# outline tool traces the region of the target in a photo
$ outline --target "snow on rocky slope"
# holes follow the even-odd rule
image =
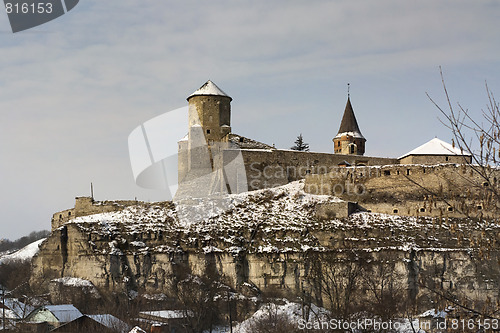
[[[303,181],[298,181],[280,187],[227,196],[223,198],[193,199],[178,205],[171,202],[143,203],[128,207],[121,211],[91,215],[73,219],[69,223],[89,235],[98,252],[140,251],[145,250],[157,252],[175,252],[193,249],[202,252],[228,252],[234,255],[242,251],[258,253],[321,251],[343,248],[361,248],[370,251],[378,251],[384,249],[429,249],[450,250],[468,248],[470,239],[457,239],[453,231],[462,230],[464,235],[479,234],[487,230],[490,235],[500,231],[500,226],[495,224],[479,226],[464,220],[459,221],[420,217],[407,217],[363,212],[352,214],[348,219],[320,218],[316,210],[322,205],[338,204],[341,200],[333,196],[307,194],[303,190]],[[108,240],[106,244],[96,244],[104,239]]]
[[[284,299],[279,304],[273,303],[265,303],[250,317],[244,321],[235,325],[231,329],[227,326],[220,326],[211,331],[215,333],[252,333],[259,328],[265,327],[272,331],[271,326],[278,328],[285,329],[284,325],[291,331],[302,331],[306,332],[311,331],[325,331],[329,329],[337,331],[344,325],[349,325],[356,328],[352,331],[357,332],[373,329],[377,321],[379,325],[389,324],[375,318],[366,318],[360,317],[345,321],[333,319],[329,316],[329,311],[324,308],[316,306],[312,303],[310,308],[297,303],[288,301]],[[419,323],[418,319],[413,319],[412,323],[406,318],[394,319],[391,322],[392,332],[399,333],[415,333],[413,332],[425,333],[425,331],[419,328]],[[209,333],[208,329],[203,333]],[[351,331],[350,329],[344,331]]]
[[[9,254],[4,255],[0,257],[0,264],[12,262],[22,262],[30,260],[39,252],[39,245],[46,239],[44,238],[27,245],[19,250]]]

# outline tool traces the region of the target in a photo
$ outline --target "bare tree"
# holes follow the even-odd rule
[[[331,311],[332,318],[343,319],[347,319],[350,315],[359,310],[357,307],[355,293],[359,290],[362,272],[362,261],[354,251],[348,251],[346,255],[325,254],[314,256],[311,261],[312,264],[309,284],[313,287],[316,298],[320,300],[318,303]]]
[[[296,325],[290,319],[285,313],[279,312],[277,304],[269,303],[263,307],[264,313],[261,317],[255,319],[251,322],[250,327],[251,332],[258,333],[289,333],[300,332]]]
[[[499,185],[500,181],[499,177],[500,163],[500,105],[496,100],[493,93],[485,82],[485,87],[487,98],[487,102],[486,109],[482,109],[479,114],[475,113],[464,107],[459,103],[453,103],[448,92],[441,67],[440,67],[440,72],[442,83],[447,105],[443,107],[436,102],[427,94],[429,98],[439,111],[444,118],[442,122],[451,132],[453,137],[452,144],[466,154],[471,156],[471,160],[464,157],[464,164],[468,166],[472,171],[474,177],[469,177],[471,180],[471,187],[481,189],[482,199],[490,204],[491,209],[495,210],[497,218],[500,216],[500,192]]]
[[[464,157],[463,164],[467,171],[463,173],[469,182],[469,188],[464,189],[464,196],[468,199],[478,200],[486,204],[492,213],[487,217],[482,214],[472,214],[472,210],[465,201],[457,209],[473,223],[480,227],[481,232],[475,235],[451,228],[450,232],[460,241],[466,239],[470,242],[470,246],[474,251],[476,270],[481,271],[477,276],[496,276],[498,255],[498,236],[489,229],[484,227],[489,223],[498,223],[500,217],[500,103],[496,101],[493,93],[485,82],[485,87],[487,100],[486,107],[479,112],[472,111],[458,103],[453,103],[446,85],[441,67],[440,74],[446,102],[446,106],[440,106],[428,93],[427,96],[439,111],[442,117],[441,122],[452,132],[452,146],[459,149]],[[435,304],[458,306],[462,311],[487,318],[497,318],[500,311],[500,304],[496,301],[480,301],[467,298],[461,291],[456,288],[445,289],[434,281],[439,281],[439,276],[420,276],[419,286],[429,292],[436,300]],[[433,193],[445,201],[444,195]],[[470,155],[470,159],[465,157]]]
[[[178,287],[178,300],[180,303],[184,312],[186,332],[200,333],[207,329],[211,332],[213,326],[217,321],[217,306],[215,301],[215,297],[218,293],[219,285],[215,280],[204,277],[189,275],[187,278],[179,282]]]
[[[403,271],[398,272],[396,264],[399,258],[395,255],[391,253],[381,253],[377,261],[371,261],[364,266],[362,276],[363,285],[366,289],[364,296],[366,297],[364,303],[367,307],[366,309],[371,313],[379,317],[384,321],[396,318],[401,318],[407,308],[411,308],[411,302],[408,297],[408,292]]]

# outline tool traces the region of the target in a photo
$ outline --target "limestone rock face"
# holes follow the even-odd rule
[[[73,304],[77,306],[77,308],[83,309],[88,308],[91,302],[101,300],[101,295],[95,287],[90,281],[74,277],[65,277],[51,280],[49,286],[49,291],[52,304]]]
[[[191,221],[177,219],[182,212],[170,202],[132,205],[119,212],[102,213],[74,219],[54,231],[33,261],[32,287],[47,290],[51,280],[63,277],[76,277],[90,281],[100,291],[128,292],[132,290],[175,295],[178,282],[188,274],[220,279],[236,289],[257,288],[261,291],[277,290],[287,296],[296,295],[305,291],[326,302],[318,285],[326,274],[346,269],[355,265],[374,278],[383,278],[380,268],[389,269],[392,277],[415,298],[425,296],[426,290],[420,286],[423,281],[433,288],[445,291],[458,291],[466,297],[497,300],[500,291],[496,277],[500,273],[497,250],[489,249],[487,256],[480,247],[499,235],[500,226],[492,224],[482,226],[463,220],[442,220],[420,217],[401,217],[370,213],[356,213],[344,218],[337,218],[343,214],[328,213],[327,209],[349,209],[340,200],[329,196],[303,193],[303,183],[293,183],[279,188],[229,196],[230,204],[219,210],[209,200],[192,203]],[[360,294],[368,287],[359,287]]]

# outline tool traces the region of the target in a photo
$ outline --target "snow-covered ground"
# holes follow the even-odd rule
[[[39,245],[47,238],[43,238],[30,244],[15,252],[1,256],[0,257],[0,264],[12,262],[22,262],[31,260],[39,251]]]
[[[318,307],[313,304],[310,308],[303,308],[301,304],[283,300],[283,304],[280,305],[272,303],[265,304],[248,319],[238,324],[232,326],[232,333],[253,333],[259,321],[268,321],[269,325],[273,323],[281,325],[289,325],[294,331],[298,329],[306,332],[316,328],[331,329],[335,329],[335,325],[340,326],[342,322],[330,319],[328,310]],[[418,319],[413,319],[411,323],[409,319],[394,320],[387,322],[376,321],[378,319],[368,317],[365,319],[355,319],[344,322],[353,326],[352,332],[361,332],[361,329],[369,329],[377,326],[374,325],[392,325],[393,332],[400,333],[426,333],[424,330],[420,329]],[[231,331],[229,326],[219,326],[212,330],[213,333],[228,333]],[[307,311],[309,315],[305,320]],[[355,329],[356,324],[360,329]]]
[[[304,192],[304,181],[297,181],[279,187],[214,198],[193,199],[177,204],[171,202],[143,203],[127,207],[121,211],[78,217],[68,223],[76,225],[83,233],[96,235],[96,242],[90,242],[92,247],[100,253],[113,253],[151,251],[172,253],[194,248],[205,253],[227,252],[236,255],[243,251],[250,253],[298,253],[312,250],[321,252],[340,246],[352,246],[372,252],[386,249],[452,251],[462,250],[470,242],[465,238],[461,244],[449,237],[449,231],[453,228],[471,236],[487,229],[493,233],[500,230],[500,225],[490,223],[479,226],[464,220],[456,221],[450,219],[443,221],[426,217],[408,217],[364,212],[352,214],[349,218],[331,219],[319,218],[317,213],[320,206],[334,206],[341,200],[333,196],[308,194]],[[158,241],[150,236],[162,234],[162,240]],[[112,239],[105,244],[97,243],[102,239]],[[180,217],[188,215],[189,219]]]

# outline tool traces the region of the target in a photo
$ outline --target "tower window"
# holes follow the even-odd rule
[[[386,176],[390,176],[391,172],[390,174],[390,170],[384,170],[384,175]]]
[[[210,129],[207,129],[206,132],[208,134],[210,134]]]
[[[451,206],[450,206],[447,208],[448,212],[453,212],[454,208]]]
[[[449,161],[449,157],[447,155],[445,158],[446,161]]]

